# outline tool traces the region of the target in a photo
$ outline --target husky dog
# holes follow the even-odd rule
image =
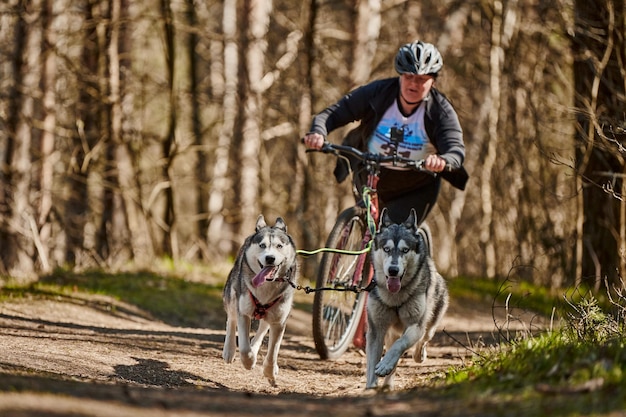
[[[267,225],[262,214],[257,220],[255,233],[247,237],[239,252],[225,284],[223,295],[224,307],[227,314],[226,334],[222,357],[226,363],[234,362],[237,343],[237,334],[241,361],[246,369],[251,369],[255,366],[258,352],[266,333],[269,329],[268,351],[263,364],[264,375],[274,386],[278,370],[277,357],[293,302],[294,285],[297,280],[298,270],[296,260],[296,250],[293,240],[287,233],[287,228],[283,219],[278,217],[273,228]],[[251,323],[252,319],[259,320],[259,326],[254,338],[250,340]]]
[[[379,225],[379,231],[375,237],[371,256],[376,284],[368,297],[367,306],[368,327],[366,341],[366,389],[377,388],[377,377],[385,377],[384,386],[393,389],[394,375],[398,361],[407,350],[416,345],[413,357],[416,362],[423,362],[426,358],[426,345],[433,337],[437,327],[448,307],[448,291],[444,279],[436,270],[434,262],[430,255],[428,236],[418,226],[414,209],[403,224],[393,224],[384,208]],[[385,344],[387,349],[382,357]]]

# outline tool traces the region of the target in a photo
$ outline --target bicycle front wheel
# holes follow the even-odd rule
[[[354,255],[330,252],[326,252],[322,257],[319,267],[316,283],[316,288],[331,288],[315,293],[313,305],[313,335],[316,349],[321,359],[337,359],[345,352],[350,345],[355,334],[365,306],[366,292],[340,291],[353,285],[366,285],[369,278],[369,254]],[[358,251],[364,248],[363,239],[368,228],[365,221],[366,209],[359,207],[352,207],[343,211],[339,216],[327,240],[326,248],[348,251]]]

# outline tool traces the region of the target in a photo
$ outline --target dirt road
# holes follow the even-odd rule
[[[429,359],[423,364],[417,364],[408,358],[403,359],[398,370],[397,391],[392,393],[373,393],[364,391],[365,356],[360,352],[350,351],[338,361],[320,361],[314,350],[310,329],[310,315],[301,311],[293,310],[279,357],[280,371],[276,387],[270,386],[263,377],[260,365],[250,371],[245,370],[239,361],[226,366],[221,357],[225,323],[219,319],[201,328],[174,327],[151,318],[137,308],[108,297],[78,295],[53,299],[22,299],[0,303],[0,416],[179,416],[324,415],[367,416],[390,415],[412,415],[418,409],[421,415],[463,415],[461,406],[453,403],[436,404],[420,393],[448,368],[459,365],[472,354],[458,342],[468,345],[489,337],[495,328],[490,309],[464,308],[453,301],[443,325],[445,332],[438,333],[429,350]]]

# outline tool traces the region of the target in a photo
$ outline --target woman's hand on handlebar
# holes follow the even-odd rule
[[[424,163],[423,167],[427,170],[435,173],[442,172],[446,167],[446,161],[438,155],[433,154],[427,156]]]
[[[318,133],[307,133],[302,140],[305,145],[308,149],[312,149],[319,150],[323,147],[325,140],[324,136]]]

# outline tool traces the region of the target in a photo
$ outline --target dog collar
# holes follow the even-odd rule
[[[263,304],[255,297],[251,291],[249,291],[250,296],[252,301],[255,305],[255,309],[253,313],[253,318],[257,320],[264,319],[267,314],[267,310],[268,310],[282,299],[284,295],[281,295],[277,298],[271,302],[267,304]]]

